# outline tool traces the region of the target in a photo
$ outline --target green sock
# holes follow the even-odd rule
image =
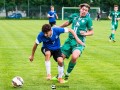
[[[114,40],[115,34],[112,33],[111,35],[112,39],[113,40]]]
[[[110,36],[111,38],[112,36],[112,32]]]
[[[70,61],[68,66],[67,73],[71,73],[71,72],[76,64],[77,63],[73,63]]]

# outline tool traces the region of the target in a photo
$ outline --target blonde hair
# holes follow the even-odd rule
[[[54,6],[53,5],[49,6],[52,8],[53,7],[54,9]]]

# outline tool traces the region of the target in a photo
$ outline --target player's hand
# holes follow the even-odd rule
[[[85,46],[85,42],[84,44],[80,39],[77,39],[77,42],[83,46]]]
[[[80,44],[83,46],[85,46],[85,43]]]
[[[116,20],[120,20],[120,18],[116,18]]]
[[[34,58],[35,57],[31,55],[29,58],[30,61],[32,62]]]
[[[80,33],[81,35],[85,36],[86,31],[80,31]]]
[[[81,42],[83,43],[79,43],[83,46],[85,46],[85,43]]]

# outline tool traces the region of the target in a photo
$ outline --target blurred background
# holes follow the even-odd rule
[[[96,19],[95,18],[97,14],[97,12],[101,13],[101,19],[107,19],[108,14],[112,9],[114,5],[115,4],[120,5],[119,0],[0,0],[0,19],[7,18],[17,18],[21,19],[19,18],[30,19],[47,19],[47,13],[50,9],[50,5],[54,5],[56,11],[59,17],[59,19],[62,19],[62,12],[63,12],[64,16],[63,18],[66,19],[66,17],[72,13],[79,13],[79,8],[77,9],[73,9],[71,8],[72,9],[67,8],[69,9],[64,9],[64,12],[62,10],[63,7],[77,7],[82,3],[87,3],[92,7],[94,7],[94,9],[91,9],[90,12],[92,19]]]

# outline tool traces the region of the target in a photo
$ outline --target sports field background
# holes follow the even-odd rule
[[[55,90],[120,90],[120,22],[115,38],[116,38],[116,42],[114,43],[109,41],[108,37],[111,32],[111,26],[110,21],[93,21],[94,31],[94,35],[86,38],[86,47],[81,57],[78,59],[77,64],[70,76],[69,81],[69,82],[64,84],[60,84],[56,81],[47,81],[46,78],[46,73],[44,61],[44,57],[40,50],[41,46],[41,44],[39,45],[35,54],[35,57],[33,62],[29,62],[28,58],[31,54],[32,47],[36,38],[36,37],[40,31],[43,24],[48,23],[48,21],[46,20],[0,20],[0,90],[51,90],[51,84],[55,84],[57,89]],[[12,78],[16,76],[21,76],[24,80],[24,86],[21,88],[13,88],[11,84]],[[52,65],[52,76],[55,76],[57,73],[57,64],[51,57]],[[61,37],[61,43],[63,44],[68,34],[62,34]],[[65,59],[65,70],[66,71],[69,60]],[[56,25],[59,25],[65,21],[58,20]]]

